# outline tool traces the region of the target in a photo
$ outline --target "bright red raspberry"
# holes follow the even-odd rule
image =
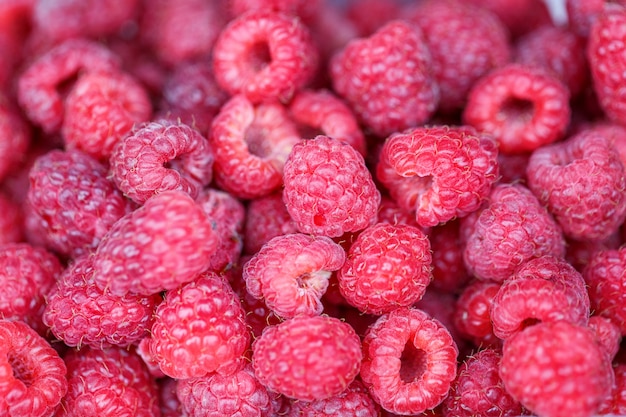
[[[537,415],[556,417],[589,417],[595,414],[601,402],[610,391],[613,381],[613,377],[610,362],[598,343],[592,330],[568,322],[560,321],[541,323],[528,327],[505,341],[500,368],[500,375],[507,391],[526,408]]]
[[[376,170],[377,177],[389,190],[392,197],[404,210],[415,211],[418,224],[424,227],[435,226],[458,217],[463,217],[478,209],[491,190],[492,184],[498,179],[497,152],[496,142],[490,137],[480,134],[470,127],[435,126],[414,128],[401,133],[393,134],[385,141]]]
[[[493,331],[493,326],[490,313],[493,301],[500,288],[501,284],[495,282],[475,280],[463,289],[456,303],[453,315],[454,326],[463,337],[471,341],[477,346],[486,346],[495,347],[501,345],[501,341],[495,335]]]
[[[54,417],[78,417],[88,415],[115,416],[158,417],[160,413],[158,398],[158,387],[139,356],[131,350],[117,347],[112,347],[102,350],[86,347],[78,351],[72,350],[65,357],[68,373],[68,392]]]
[[[364,229],[351,245],[345,263],[338,272],[339,289],[349,304],[356,307],[364,313],[379,315],[390,312],[396,308],[410,306],[421,298],[432,279],[431,266],[432,262],[431,247],[427,236],[418,228],[407,225],[393,225],[385,223],[380,223]]]
[[[501,358],[501,353],[494,349],[484,349],[471,356],[459,366],[457,378],[453,383],[449,394],[443,404],[443,417],[472,417],[476,416],[489,417],[514,417],[522,414],[522,407],[506,390],[499,374],[499,370]]]
[[[509,64],[492,71],[476,82],[471,88],[466,106],[463,112],[463,121],[480,131],[493,135],[499,144],[499,150],[504,153],[520,153],[532,151],[543,145],[557,141],[563,137],[570,119],[569,94],[567,87],[551,74],[539,67],[523,66],[519,64]]]
[[[119,189],[128,197],[141,205],[151,197],[167,190],[182,190],[195,199],[201,190],[211,182],[214,156],[207,140],[196,130],[181,123],[160,120],[141,125],[130,134],[122,138],[112,150],[110,161],[112,178]]]
[[[28,216],[24,213],[25,209],[19,204],[11,199],[7,193],[0,191],[0,213],[3,213],[0,217],[0,244],[14,243],[23,241],[26,227],[26,219]]]
[[[347,232],[355,232],[363,229],[375,222],[381,194],[377,189],[361,155],[350,145],[322,135],[314,139],[306,140],[295,145],[284,166],[284,181],[283,198],[289,213],[301,232],[332,237],[338,237]]]
[[[359,380],[354,380],[342,393],[326,399],[317,400],[309,402],[303,401],[294,401],[289,407],[289,412],[285,415],[288,417],[323,417],[327,416],[340,417],[378,417],[380,414],[380,408],[371,397],[367,389]]]
[[[46,133],[55,133],[60,130],[64,119],[64,97],[67,93],[65,84],[72,81],[79,74],[83,75],[93,71],[118,71],[121,64],[119,59],[111,51],[101,44],[80,39],[71,39],[51,49],[31,63],[18,80],[18,99],[21,106],[30,120],[35,124],[41,126]]]
[[[373,397],[385,410],[403,415],[418,414],[435,407],[444,400],[456,375],[458,349],[449,332],[441,323],[424,312],[414,308],[400,308],[382,316],[370,327],[363,341],[363,351],[364,357],[361,368],[361,377]]]
[[[429,233],[429,239],[431,244],[433,260],[432,263],[433,268],[432,272],[433,278],[431,286],[443,291],[458,293],[471,278],[465,266],[463,258],[463,244],[460,234],[460,222],[457,220],[447,222],[443,225],[432,228]]]
[[[255,199],[250,201],[247,207],[244,234],[244,252],[251,255],[257,253],[265,243],[275,237],[288,234],[297,233],[298,229],[292,220],[283,201],[281,192],[276,192],[269,195]]]
[[[164,300],[157,308],[151,334],[150,350],[163,372],[168,376],[179,379],[201,377],[216,371],[225,376],[241,368],[244,353],[250,346],[250,334],[245,321],[245,313],[239,299],[226,281],[215,273],[207,272],[194,280],[176,289],[167,292]]]
[[[326,316],[300,316],[269,327],[253,343],[252,362],[255,374],[261,383],[269,389],[294,399],[305,401],[322,400],[342,393],[352,382],[358,373],[362,357],[360,339],[350,325],[338,319]]]
[[[103,238],[95,253],[94,266],[94,279],[100,288],[109,290],[111,294],[121,296],[130,292],[146,295],[151,295],[164,290],[173,289],[184,283],[191,281],[208,268],[219,241],[211,220],[198,204],[182,191],[166,191],[149,199],[144,205],[120,219]]]
[[[243,275],[248,291],[256,298],[263,298],[267,306],[279,316],[285,318],[290,318],[300,315],[320,315],[323,309],[320,299],[328,287],[328,280],[332,272],[341,268],[345,261],[345,253],[342,247],[325,236],[313,236],[302,234],[290,234],[276,237],[267,242],[244,266]]]
[[[271,100],[289,101],[295,92],[304,87],[312,78],[318,66],[318,54],[308,29],[298,18],[264,9],[259,11],[252,11],[239,16],[233,20],[222,30],[214,47],[212,56],[216,80],[223,89],[231,94],[243,94],[253,103]]]
[[[0,385],[0,414],[6,416],[49,417],[53,415],[54,411],[67,391],[68,385],[66,378],[67,369],[63,360],[47,341],[26,324],[20,321],[9,321],[2,319],[0,323]]]
[[[562,258],[565,254],[565,244],[560,227],[532,193],[521,184],[501,184],[495,186],[489,197],[489,203],[481,210],[462,220],[461,233],[465,240],[464,259],[468,271],[480,279],[502,282],[510,276],[519,265],[532,258],[548,255]]]
[[[609,360],[613,361],[619,350],[622,339],[621,328],[607,317],[592,315],[588,321],[588,327],[593,330],[601,346],[608,356]]]
[[[489,11],[461,1],[452,0],[446,1],[429,0],[421,2],[409,10],[406,18],[418,25],[422,31],[431,54],[433,72],[440,89],[439,109],[445,112],[454,111],[463,107],[469,90],[476,81],[490,71],[508,63],[511,55],[508,30],[500,20]]]
[[[488,10],[495,14],[507,27],[512,36],[516,38],[537,28],[545,25],[552,24],[552,18],[548,7],[545,1],[541,0],[469,0],[469,2],[475,5]]]
[[[611,7],[622,6],[626,6],[626,1],[622,0],[566,0],[565,4],[568,20],[568,27],[579,36],[583,38],[588,38],[593,24],[604,11]]]
[[[375,134],[381,137],[419,125],[429,120],[437,107],[439,99],[439,89],[432,72],[432,62],[429,50],[419,29],[400,19],[388,23],[368,38],[361,38],[353,40],[334,56],[330,65],[330,73],[334,90],[346,100],[362,123]]]
[[[53,249],[63,255],[74,257],[94,251],[102,238],[121,217],[131,212],[133,206],[116,188],[113,182],[107,178],[108,167],[79,150],[64,151],[52,150],[36,160],[30,172],[30,185],[28,193],[29,204],[34,210],[40,224],[45,232],[45,241]]]
[[[215,155],[214,172],[216,182],[221,188],[237,197],[250,199],[266,195],[282,186],[282,175],[285,162],[294,145],[301,140],[295,124],[290,118],[285,107],[278,102],[269,102],[254,106],[244,95],[238,95],[229,100],[222,108],[214,120],[209,137],[210,143]]]
[[[0,92],[0,180],[3,180],[17,168],[26,157],[28,148],[31,142],[31,132],[29,126],[18,112],[13,107],[7,98],[6,100]]]
[[[567,237],[580,240],[603,240],[616,231],[626,218],[626,179],[625,170],[618,153],[606,137],[588,131],[584,131],[565,141],[538,149],[532,154],[527,167],[528,186],[553,215]]]
[[[622,415],[626,414],[626,364],[618,364],[613,367],[615,378],[615,382],[608,397],[601,404],[597,411],[598,415]]]

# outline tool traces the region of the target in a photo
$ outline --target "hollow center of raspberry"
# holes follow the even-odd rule
[[[328,271],[319,270],[321,271],[315,271],[303,273],[296,278],[296,281],[298,288],[308,291],[312,290],[316,292],[322,292],[321,296],[326,289],[328,285],[328,281],[332,273]]]
[[[257,156],[261,158],[265,158],[269,156],[271,152],[268,139],[266,137],[266,132],[263,131],[262,127],[258,126],[253,123],[246,131],[244,139],[247,145],[249,153],[253,155]]]
[[[411,343],[407,343],[402,353],[401,358],[400,379],[406,383],[411,383],[419,379],[423,375],[426,370],[427,365],[426,354],[423,350],[416,347]]]
[[[30,387],[34,380],[34,376],[32,370],[28,365],[27,361],[23,358],[18,355],[14,354],[9,354],[8,359],[12,369],[14,377],[18,380],[22,381],[26,387]]]
[[[248,56],[249,63],[250,67],[253,71],[258,72],[262,70],[271,63],[271,53],[268,44],[265,42],[257,42],[250,48]]]
[[[532,119],[535,110],[534,105],[531,101],[524,99],[513,97],[511,97],[503,103],[500,109],[500,116],[511,123],[521,124],[525,124]]]

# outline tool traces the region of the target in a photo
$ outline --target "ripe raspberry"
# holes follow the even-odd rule
[[[472,127],[462,127],[437,126],[439,127],[420,127],[392,135],[385,141],[376,170],[377,178],[388,188],[391,195],[404,210],[415,211],[418,224],[424,227],[433,226],[446,222],[456,217],[463,217],[479,208],[482,201],[486,198],[498,176],[497,157],[497,149],[495,141],[488,136],[478,134]]]
[[[361,377],[373,397],[385,410],[400,414],[418,414],[436,407],[447,396],[450,386],[456,375],[457,347],[447,329],[439,322],[420,310],[412,308],[400,308],[382,316],[370,327],[363,341],[363,351],[364,357],[361,369]]]
[[[552,75],[541,68],[524,66],[517,64],[509,64],[492,71],[476,82],[470,91],[467,104],[463,112],[464,122],[483,132],[493,135],[498,142],[500,151],[504,153],[520,153],[532,151],[543,145],[557,141],[563,137],[570,118],[569,93],[566,86]]]
[[[622,238],[620,234],[620,229],[602,241],[579,241],[570,239],[566,239],[566,260],[579,271],[582,271],[584,268],[595,255],[598,251],[610,249],[617,249],[622,243]]]
[[[140,340],[139,343],[135,343],[135,351],[141,358],[143,362],[146,366],[151,376],[155,378],[170,378],[162,372],[157,361],[150,350],[151,338],[148,336]]]
[[[509,394],[532,412],[542,416],[561,417],[589,417],[595,414],[601,402],[610,390],[613,380],[612,372],[609,360],[598,344],[592,330],[567,322],[561,321],[540,323],[525,329],[504,342],[500,370],[500,375]]]
[[[610,7],[622,6],[626,6],[626,1],[622,0],[566,0],[565,5],[567,13],[569,28],[579,36],[583,38],[588,38],[590,34],[592,26],[598,18],[604,11]]]
[[[519,265],[532,258],[548,255],[562,258],[565,254],[565,244],[560,228],[548,212],[542,206],[530,190],[520,184],[501,184],[495,186],[490,195],[488,204],[480,211],[461,221],[461,233],[465,238],[464,259],[468,271],[480,279],[502,282],[510,276]]]
[[[449,394],[443,404],[443,417],[471,417],[475,416],[494,417],[510,417],[522,415],[522,407],[506,390],[498,372],[502,355],[494,349],[483,349],[463,362],[459,368],[457,377],[453,384]]]
[[[238,16],[250,11],[258,11],[271,9],[273,11],[283,13],[292,16],[298,16],[307,20],[316,14],[323,3],[319,0],[229,0],[229,10],[233,16]]]
[[[379,407],[370,396],[367,389],[359,380],[355,380],[341,393],[335,396],[325,399],[308,402],[302,401],[295,401],[289,406],[289,410],[286,417],[323,417],[327,416],[340,417],[377,417],[381,414]]]
[[[615,377],[615,382],[611,390],[610,396],[605,399],[596,412],[600,415],[622,415],[626,414],[626,364],[617,364],[613,369]]]
[[[211,220],[203,211],[202,208],[185,193],[181,191],[166,191],[151,198],[142,206],[119,220],[105,236],[95,252],[94,266],[94,278],[99,288],[108,290],[114,295],[122,296],[130,292],[146,295],[151,295],[164,290],[169,290],[194,279],[207,268],[219,242]]]
[[[318,136],[314,139],[304,141],[295,145],[284,166],[284,183],[283,198],[288,211],[301,233],[338,237],[347,232],[356,232],[374,223],[380,199],[380,194],[376,187],[361,155],[349,145],[325,136]]]
[[[454,325],[454,315],[458,298],[455,294],[435,289],[436,288],[429,288],[421,299],[412,306],[422,311],[442,324],[449,332],[458,348],[459,352],[464,352],[467,345],[466,341],[461,335]]]
[[[255,374],[261,383],[269,389],[294,399],[305,401],[323,400],[342,393],[352,382],[358,373],[362,357],[360,339],[349,325],[338,319],[326,316],[299,316],[274,326],[269,326],[253,344],[252,362]]]
[[[267,306],[279,316],[285,318],[290,318],[300,315],[317,315],[321,314],[323,307],[320,300],[328,286],[328,280],[332,272],[338,270],[345,263],[345,251],[328,237],[320,236],[316,237],[302,234],[290,234],[273,238],[262,247],[244,266],[243,275],[248,291],[252,295],[257,298],[263,298]]]
[[[457,220],[450,221],[443,225],[435,227],[429,232],[429,238],[432,250],[433,279],[431,285],[433,287],[443,291],[458,293],[465,285],[469,281],[470,276],[465,267],[463,256],[463,243],[460,236],[460,222]]]
[[[31,134],[30,127],[16,110],[8,101],[4,99],[0,92],[0,180],[3,180],[15,170],[26,156],[31,140]]]
[[[519,182],[526,183],[526,169],[531,153],[509,154],[498,153],[498,164],[500,176],[499,181],[501,183],[512,183]]]
[[[430,243],[426,235],[420,229],[407,225],[395,225],[380,223],[363,230],[350,247],[346,261],[338,272],[339,289],[349,304],[366,313],[379,315],[390,312],[396,308],[410,306],[422,297],[432,278],[431,267],[432,259]]]
[[[196,130],[186,125],[165,120],[160,120],[141,125],[130,134],[121,139],[113,149],[110,158],[112,178],[120,190],[128,197],[141,204],[153,196],[168,190],[180,190],[186,192],[193,198],[197,197],[201,189],[211,182],[214,157],[208,141]]]
[[[361,0],[357,2],[348,2],[345,14],[348,19],[356,28],[358,35],[362,37],[370,36],[386,24],[391,21],[402,18],[403,12],[401,6],[401,2],[395,0],[391,1],[385,0]]]
[[[114,183],[107,178],[108,168],[83,152],[76,150],[67,151],[53,150],[36,159],[30,173],[30,185],[28,193],[29,204],[34,210],[45,233],[45,241],[53,249],[64,255],[75,257],[94,251],[102,238],[117,220],[131,211],[133,207],[115,187]]]
[[[247,207],[244,234],[244,252],[251,255],[258,252],[265,243],[275,237],[288,234],[297,233],[297,228],[290,216],[283,201],[281,192],[275,192],[275,193],[262,197],[250,201]]]
[[[626,217],[626,179],[624,166],[609,139],[591,132],[584,131],[563,142],[543,147],[532,154],[527,167],[528,186],[554,216],[566,236],[580,240],[603,240],[616,231]]]
[[[507,27],[513,38],[517,38],[522,35],[542,26],[552,24],[552,18],[547,3],[542,0],[470,0],[469,2],[475,5],[488,10],[495,14]]]
[[[501,345],[501,341],[494,335],[490,312],[494,299],[500,288],[501,284],[495,282],[475,280],[465,287],[461,293],[456,303],[453,315],[454,326],[463,337],[472,341],[474,345],[479,346],[497,347]]]
[[[316,72],[318,61],[318,54],[307,27],[296,17],[263,9],[259,11],[253,11],[239,16],[230,22],[221,32],[214,47],[212,56],[216,80],[223,89],[233,95],[242,93],[253,103],[272,100],[289,101],[293,94],[307,84]]]
[[[613,361],[619,350],[622,337],[620,328],[608,318],[595,315],[589,318],[588,323],[588,327],[594,331],[600,345],[608,356],[609,360]]]
[[[177,395],[177,390],[178,380],[167,377],[158,381],[160,410],[161,417],[184,417],[187,415],[183,410],[182,405]]]
[[[224,190],[239,198],[256,198],[266,195],[279,188],[282,184],[283,166],[294,145],[301,140],[295,124],[290,118],[285,107],[275,101],[254,106],[245,96],[239,95],[234,97],[223,106],[213,122],[209,140],[215,155],[214,172],[216,182]]]
[[[88,415],[117,416],[155,417],[160,415],[158,396],[158,389],[155,381],[150,375],[141,358],[132,351],[114,346],[103,350],[98,350],[87,347],[78,351],[72,350],[65,357],[68,373],[68,392],[57,412],[56,417],[78,417]]]
[[[250,336],[245,320],[245,313],[238,298],[224,279],[213,272],[207,272],[195,280],[176,289],[168,291],[163,302],[157,307],[150,346],[150,350],[163,372],[170,377],[181,379],[202,377],[216,371],[225,376],[240,369],[244,352],[249,348]]]
[[[8,193],[0,191],[0,213],[3,213],[0,217],[0,245],[19,242],[23,241],[26,227],[26,221],[27,215],[23,212],[27,210],[9,197]]]
[[[626,165],[626,127],[620,125],[612,122],[604,121],[599,121],[581,129],[585,131],[591,131],[607,138],[615,148],[620,156],[621,161]]]
[[[368,38],[362,38],[353,40],[334,56],[330,65],[330,73],[334,90],[346,100],[362,123],[376,134],[381,137],[419,125],[429,120],[437,107],[439,99],[439,88],[433,76],[431,56],[420,30],[403,21],[397,20],[388,23]]]

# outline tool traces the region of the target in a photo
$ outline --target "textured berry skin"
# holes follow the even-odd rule
[[[362,123],[375,134],[381,137],[424,123],[432,116],[438,104],[439,98],[439,89],[432,72],[431,56],[420,30],[406,22],[398,20],[388,23],[368,38],[354,39],[334,56],[330,65],[330,73],[334,90],[346,100]]]
[[[22,161],[25,157],[31,141],[31,134],[30,127],[12,105],[0,95],[0,180],[5,179]]]
[[[340,394],[350,385],[358,373],[362,356],[360,339],[349,325],[335,318],[324,316],[303,317],[299,316],[277,325],[268,327],[253,344],[252,362],[255,374],[261,383],[269,389],[294,399],[305,401],[321,400]]]
[[[447,395],[452,382],[456,376],[457,347],[448,331],[441,323],[422,311],[414,308],[398,308],[390,313],[382,316],[370,327],[363,341],[363,350],[364,356],[361,368],[361,377],[373,397],[385,410],[403,415],[418,414],[436,407]]]
[[[147,336],[153,320],[152,315],[157,304],[162,300],[159,294],[147,297],[130,294],[121,297],[112,295],[106,290],[101,290],[96,284],[94,279],[93,256],[86,255],[73,261],[59,278],[53,290],[48,294],[43,319],[55,337],[63,341],[66,345],[81,348],[84,344],[100,350],[111,345],[128,346]]]
[[[467,103],[462,115],[464,123],[468,124],[480,131],[493,135],[499,144],[499,150],[504,153],[520,153],[532,151],[541,146],[557,141],[563,137],[570,119],[569,94],[568,88],[552,75],[541,68],[525,66],[518,64],[509,64],[492,71],[477,81],[470,90]]]
[[[109,290],[112,294],[121,296],[131,292],[145,295],[149,295],[174,288],[193,279],[207,268],[219,242],[211,220],[197,203],[182,191],[167,191],[151,198],[142,206],[119,220],[105,236],[95,252],[94,267],[94,279],[100,288]]]
[[[290,318],[300,315],[318,315],[322,313],[323,306],[320,299],[328,287],[328,280],[332,272],[341,268],[345,261],[345,253],[342,247],[327,237],[321,236],[316,237],[303,234],[290,234],[276,237],[267,242],[244,266],[243,275],[249,293],[258,299],[263,298],[267,306],[279,316],[285,318]]]
[[[286,14],[292,16],[299,16],[308,20],[320,11],[321,0],[230,0],[228,5],[231,15],[238,16],[250,11],[257,11],[270,9],[274,11]]]
[[[626,6],[626,1],[622,0],[566,0],[565,3],[568,20],[568,26],[578,35],[583,38],[588,38],[590,34],[594,22],[602,15],[603,11],[609,7],[615,7],[612,5],[622,6]]]
[[[63,360],[47,341],[26,324],[20,321],[9,321],[2,319],[0,323],[0,396],[0,414],[6,416],[50,417],[67,391],[68,385],[66,379],[67,370]]]
[[[529,260],[523,264],[502,284],[492,302],[490,315],[495,335],[504,340],[536,321],[545,322],[565,321],[582,326],[586,326],[588,322],[590,303],[585,284],[581,274],[565,261],[551,256],[546,256]]]
[[[230,22],[221,32],[213,50],[213,63],[216,80],[223,89],[231,94],[243,94],[253,103],[272,100],[288,101],[296,91],[304,87],[314,75],[318,64],[318,53],[307,27],[297,18],[265,9],[261,11],[253,11],[239,16]]]
[[[128,197],[141,205],[152,196],[167,190],[182,190],[195,199],[202,188],[211,182],[214,157],[208,141],[196,130],[186,125],[163,120],[143,124],[133,132],[121,139],[113,149],[110,159],[112,178],[119,189]]]
[[[184,417],[187,415],[183,410],[182,405],[177,395],[177,389],[178,381],[171,378],[163,378],[158,382],[160,411],[161,417]]]
[[[392,197],[406,211],[415,211],[418,224],[424,227],[435,226],[457,217],[463,217],[478,209],[491,190],[492,185],[498,177],[497,152],[496,142],[489,136],[481,135],[470,127],[435,126],[414,128],[401,133],[393,134],[385,141],[376,170],[377,177],[388,189]]]
[[[358,380],[356,380],[341,393],[335,396],[325,399],[308,402],[302,401],[294,401],[290,406],[286,417],[323,417],[327,416],[344,417],[378,417],[380,412],[379,406],[374,401],[369,394],[367,388]]]
[[[606,137],[588,131],[584,131],[563,142],[543,147],[532,154],[527,167],[528,186],[553,215],[567,237],[579,240],[603,240],[616,231],[626,217],[626,177],[625,170],[618,153]]]
[[[501,353],[494,349],[484,349],[471,356],[459,366],[457,377],[453,384],[449,394],[443,404],[443,417],[472,417],[476,416],[491,417],[512,417],[522,415],[522,407],[506,390],[499,374],[499,370],[501,358]]]
[[[7,193],[0,191],[0,212],[3,216],[0,216],[0,244],[14,243],[23,241],[25,233],[26,225],[25,226],[27,215],[23,212],[27,211],[20,205],[11,199]]]
[[[481,279],[501,282],[508,278],[519,265],[532,258],[548,255],[562,258],[565,254],[565,243],[559,226],[531,192],[521,184],[501,184],[494,187],[490,195],[488,204],[481,210],[461,222],[461,233],[465,240],[464,259],[469,272]]]
[[[562,321],[550,323],[540,323],[529,327],[504,342],[500,372],[506,390],[526,408],[537,415],[556,417],[589,417],[594,415],[600,404],[610,391],[613,381],[613,376],[609,360],[597,342],[592,330],[566,322]]]
[[[615,382],[611,390],[610,396],[603,401],[597,412],[598,414],[603,415],[607,414],[622,415],[626,413],[626,364],[617,364],[613,369],[615,377]]]
[[[604,351],[608,356],[609,360],[613,361],[619,350],[622,338],[621,331],[618,325],[606,317],[595,315],[589,318],[587,326],[593,330],[600,344]]]
[[[465,266],[463,258],[463,245],[460,234],[460,221],[450,221],[445,224],[431,229],[428,235],[431,244],[433,260],[432,262],[433,268],[433,279],[431,284],[433,287],[443,291],[458,293],[465,285],[469,281],[470,277]]]
[[[380,223],[363,230],[349,248],[346,261],[339,271],[338,278],[341,293],[349,303],[365,313],[380,315],[391,311],[396,308],[409,306],[421,298],[432,279],[432,259],[430,243],[426,235],[416,227],[405,225],[395,225]]]
[[[155,381],[151,376],[139,356],[133,352],[123,348],[115,347],[99,350],[86,347],[78,351],[73,350],[66,354],[65,359],[68,371],[68,392],[57,412],[56,417],[78,417],[88,415],[152,417],[159,417],[158,389]]]
[[[355,232],[363,229],[375,222],[381,197],[366,166],[362,156],[351,146],[328,137],[319,135],[314,139],[301,142],[295,145],[284,166],[284,180],[283,199],[288,211],[300,232],[333,237],[338,237],[347,232]]]
[[[30,182],[28,201],[38,218],[38,222],[45,232],[45,240],[48,246],[63,255],[74,257],[94,251],[103,237],[118,219],[131,212],[133,206],[115,187],[114,183],[107,178],[108,168],[83,152],[76,150],[68,151],[52,150],[36,160],[29,174]]]
[[[463,337],[472,341],[477,346],[487,346],[494,347],[502,345],[499,339],[494,334],[490,313],[493,301],[500,288],[501,284],[489,281],[474,280],[464,288],[456,302],[453,317],[454,326]]]
[[[283,201],[281,192],[276,192],[269,195],[255,199],[249,202],[246,212],[246,220],[244,232],[244,251],[248,254],[254,254],[259,251],[264,244],[273,238],[281,235],[297,233],[298,229],[289,214]]]
[[[244,351],[248,349],[250,342],[250,335],[245,322],[245,313],[238,298],[224,279],[213,272],[207,272],[195,280],[176,289],[166,293],[165,299],[157,308],[151,334],[150,350],[163,372],[168,376],[179,379],[201,377],[216,371],[224,376],[241,368]]]
[[[548,6],[544,1],[540,0],[469,0],[469,2],[475,5],[488,10],[495,14],[507,27],[513,38],[516,38],[537,28],[546,25],[552,24],[552,20]]]

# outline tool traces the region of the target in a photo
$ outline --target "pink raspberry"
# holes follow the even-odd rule
[[[610,249],[618,249],[622,242],[622,238],[620,234],[621,229],[620,229],[602,241],[579,241],[571,239],[566,239],[566,260],[579,271],[582,271],[584,268],[595,255],[599,251]]]
[[[378,417],[380,414],[380,408],[371,397],[367,389],[359,380],[354,380],[342,393],[326,399],[317,400],[309,402],[301,401],[295,401],[290,405],[287,417],[323,417],[327,416],[340,417],[351,417],[355,416],[364,417]]]
[[[385,141],[376,170],[377,178],[388,188],[391,195],[404,210],[415,211],[418,224],[424,227],[433,226],[446,222],[456,217],[463,217],[478,209],[491,190],[492,185],[498,177],[497,152],[496,142],[488,136],[482,135],[470,127],[435,126],[414,128],[401,133],[393,134]]]
[[[201,189],[211,183],[214,157],[208,141],[196,130],[186,125],[165,120],[160,120],[141,125],[130,134],[121,139],[113,149],[110,158],[112,178],[120,190],[128,197],[141,204],[153,196],[168,190],[180,190],[186,192],[193,198],[197,197]]]
[[[9,197],[8,193],[0,191],[0,213],[3,213],[0,217],[0,244],[14,243],[23,241],[26,227],[26,219],[28,216],[24,213],[25,209],[20,205]]]
[[[405,225],[395,225],[380,223],[369,227],[360,233],[350,247],[346,261],[338,272],[339,289],[349,304],[354,306],[364,313],[379,315],[389,312],[397,308],[410,306],[422,297],[432,278],[431,268],[432,260],[430,243],[426,235],[416,227]]]
[[[431,285],[435,288],[445,291],[457,293],[469,281],[470,277],[465,266],[463,258],[463,244],[460,234],[460,221],[449,221],[443,225],[432,228],[429,234],[429,239],[431,244],[433,261],[432,262],[433,269],[432,271],[433,279]]]
[[[169,378],[166,374],[162,372],[158,362],[152,353],[150,349],[151,339],[149,335],[148,335],[135,344],[135,351],[140,357],[147,368],[151,376],[155,378]]]
[[[493,135],[499,144],[499,150],[504,153],[520,153],[532,151],[544,145],[557,141],[563,137],[570,119],[569,94],[567,87],[552,75],[541,68],[525,66],[518,64],[509,64],[492,71],[477,81],[469,92],[467,103],[462,116],[464,122],[480,131]]]
[[[467,346],[467,341],[463,338],[461,334],[454,325],[454,317],[458,296],[453,293],[443,291],[430,287],[419,301],[414,304],[413,307],[422,311],[432,318],[436,320],[446,328],[452,337],[459,351],[465,354],[465,349]]]
[[[31,131],[29,126],[26,122],[13,106],[0,94],[0,180],[4,180],[8,176],[16,169],[25,157],[29,146],[31,142]]]
[[[597,411],[598,415],[622,415],[626,414],[626,364],[618,364],[613,367],[615,382],[608,397],[601,404]]]
[[[607,317],[592,315],[588,321],[588,327],[593,330],[602,348],[608,356],[609,360],[613,361],[619,350],[622,339],[621,328]]]
[[[245,313],[238,298],[224,279],[213,272],[208,272],[193,281],[166,293],[165,299],[157,308],[151,334],[150,350],[163,372],[168,376],[179,379],[202,377],[213,372],[227,375],[240,369],[244,353],[250,346],[250,334],[245,322]]]
[[[403,15],[403,11],[401,6],[401,2],[395,0],[391,1],[385,0],[361,0],[357,2],[355,1],[348,2],[345,14],[351,23],[354,25],[359,36],[369,36],[389,22],[397,19],[401,19]]]
[[[328,286],[328,280],[332,272],[338,270],[345,263],[345,251],[328,237],[320,236],[316,237],[302,234],[290,234],[276,237],[267,242],[244,266],[243,275],[248,291],[256,298],[263,298],[267,306],[279,316],[285,318],[290,318],[300,315],[317,315],[321,314],[323,307],[320,300]]]
[[[393,225],[404,224],[420,228],[426,233],[428,232],[428,228],[421,228],[417,223],[414,214],[403,209],[392,199],[385,195],[382,195],[377,216],[377,223],[388,223]]]
[[[625,169],[616,150],[606,137],[587,131],[583,131],[563,142],[543,147],[533,152],[527,167],[528,186],[542,203],[554,216],[566,236],[580,240],[603,240],[616,231],[626,217],[626,182]]]
[[[363,157],[352,146],[325,136],[318,136],[314,139],[307,140],[295,145],[284,166],[284,181],[283,198],[288,211],[301,233],[338,237],[347,232],[359,231],[374,223],[381,197],[365,164]]]
[[[613,381],[613,377],[610,362],[598,343],[592,330],[567,322],[559,321],[541,323],[528,327],[505,341],[501,360],[500,373],[504,386],[511,396],[519,401],[526,408],[537,415],[556,417],[589,417],[595,414],[603,400],[610,391]]]
[[[552,18],[547,3],[542,0],[469,0],[470,3],[490,11],[496,15],[507,27],[513,38],[516,38],[537,28],[545,25],[552,24]]]
[[[461,226],[461,233],[465,240],[464,259],[469,272],[481,279],[501,282],[508,278],[519,265],[532,258],[548,255],[562,258],[565,254],[565,244],[560,227],[532,193],[521,184],[501,184],[495,186],[490,195],[488,204],[470,217],[463,219]]]
[[[283,235],[297,233],[298,229],[292,220],[283,201],[281,192],[276,192],[269,195],[255,199],[250,201],[247,207],[244,234],[244,251],[248,254],[254,254],[258,252],[265,243],[275,237]]]
[[[566,0],[565,3],[568,20],[568,26],[578,35],[583,38],[588,38],[595,22],[603,13],[608,7],[626,6],[626,1],[622,0]]]
[[[432,62],[429,50],[419,29],[400,19],[388,23],[368,38],[362,38],[353,40],[334,56],[330,65],[330,73],[334,90],[346,100],[362,123],[376,135],[382,137],[419,125],[429,120],[437,107],[439,99],[439,89],[432,72]]]
[[[421,413],[434,408],[444,400],[456,375],[457,347],[448,331],[441,323],[422,311],[414,308],[400,308],[382,316],[370,327],[363,341],[363,362],[361,368],[361,377],[373,397],[385,410],[404,415]]]
[[[177,389],[178,381],[171,378],[164,378],[158,381],[160,410],[161,417],[185,417],[185,413],[183,410],[182,405],[177,395]]]
[[[322,1],[318,0],[229,0],[229,9],[232,15],[238,16],[247,12],[252,11],[271,10],[293,16],[297,16],[308,19],[315,15],[318,12],[322,5],[326,6]]]
[[[501,341],[494,333],[490,313],[494,299],[500,288],[501,284],[489,281],[485,281],[475,280],[464,288],[456,302],[453,317],[454,326],[463,337],[470,340],[477,346],[484,346],[497,347],[501,345]]]
[[[208,267],[219,242],[211,220],[195,201],[182,191],[166,191],[149,199],[144,205],[120,219],[103,238],[96,251],[93,262],[95,282],[100,288],[110,291],[112,295],[122,296],[130,292],[146,295],[151,295],[164,290],[173,289],[182,284],[193,280]]]
[[[362,357],[360,340],[351,326],[338,319],[326,316],[298,316],[266,329],[260,337],[255,340],[252,346],[252,362],[255,374],[261,383],[271,390],[297,400],[306,401],[322,400],[342,393],[352,382],[358,373]]]
[[[264,9],[243,14],[231,21],[221,32],[214,47],[212,56],[216,80],[223,89],[233,95],[242,93],[253,103],[272,100],[289,101],[294,93],[305,86],[312,78],[318,66],[318,53],[307,28],[298,18]]]

